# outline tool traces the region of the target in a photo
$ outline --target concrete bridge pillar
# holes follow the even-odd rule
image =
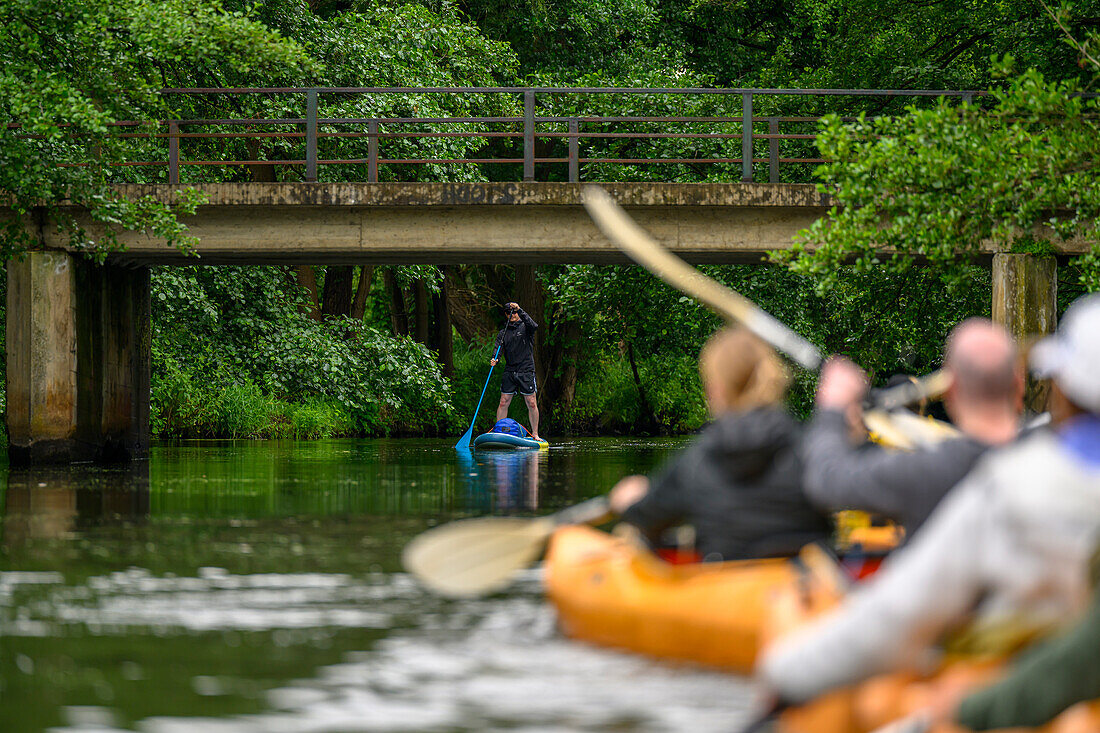
[[[65,252],[29,252],[22,262],[8,262],[7,331],[7,419],[10,461],[16,465],[71,462],[91,460],[112,461],[146,457],[149,443],[150,275],[147,267],[130,269],[114,265],[95,265]]]
[[[1021,345],[1026,345],[1036,336],[1050,333],[1055,330],[1057,315],[1057,265],[1054,257],[1028,254],[998,253],[993,256],[992,275],[993,290],[992,305],[992,318],[995,322],[1003,324]],[[1046,382],[1029,378],[1025,393],[1025,409],[1041,413],[1046,408],[1049,386]]]

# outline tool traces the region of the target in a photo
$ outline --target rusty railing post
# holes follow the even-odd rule
[[[379,142],[378,138],[379,128],[379,123],[377,119],[371,119],[368,123],[368,182],[378,182],[378,152]]]
[[[575,118],[569,120],[568,130],[570,134],[568,141],[568,181],[574,183],[579,182],[579,120]]]
[[[523,181],[535,181],[534,166],[535,122],[534,116],[535,106],[535,94],[534,90],[529,89],[524,91],[524,119],[523,142]]]
[[[742,182],[753,182],[753,152],[752,121],[753,109],[751,92],[744,92],[743,97],[742,126]]]
[[[312,182],[317,182],[318,152],[317,148],[318,132],[318,94],[316,89],[309,89],[307,93],[306,138],[306,164],[305,181]]]
[[[769,183],[779,183],[779,140],[776,136],[769,138]],[[778,135],[779,127],[779,119],[776,117],[769,117],[769,135]]]
[[[169,121],[169,142],[168,165],[168,184],[179,184],[179,126],[177,121]]]

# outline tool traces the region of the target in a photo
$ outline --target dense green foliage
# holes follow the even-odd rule
[[[393,338],[344,317],[314,321],[303,311],[301,291],[289,283],[285,269],[273,267],[160,268],[154,279],[153,399],[154,431],[161,436],[304,437],[387,433],[399,426],[404,431],[431,432],[448,423],[451,412],[448,387],[432,354],[409,338]]]
[[[310,85],[334,87],[395,86],[493,86],[514,81],[518,70],[515,56],[507,45],[487,39],[448,6],[436,12],[417,4],[360,4],[352,11],[319,14],[299,0],[269,0],[265,2],[231,2],[226,3],[291,40],[310,57],[314,71],[309,77]],[[319,95],[320,118],[425,117],[516,114],[516,99],[500,95]],[[263,140],[221,140],[187,141],[181,153],[200,158],[279,161],[304,158],[301,140],[270,138]],[[417,138],[386,140],[386,154],[398,158],[460,158],[474,155],[485,142],[478,138]],[[288,118],[304,116],[305,102],[303,94],[242,95],[233,98],[233,117]],[[478,180],[484,177],[477,167],[441,164],[400,167],[382,166],[380,180]],[[304,170],[298,165],[187,171],[188,180],[302,180]],[[323,138],[318,144],[321,159],[365,159],[366,138]],[[227,103],[192,96],[178,96],[172,102],[181,113],[202,119]],[[362,166],[322,165],[320,180],[359,180],[363,173]],[[232,79],[218,79],[210,85],[232,86]],[[225,131],[241,131],[226,125]]]
[[[990,275],[970,257],[987,238],[1011,241],[1017,250],[1047,250],[1043,229],[1096,241],[1095,103],[1066,94],[1090,83],[1097,69],[1087,31],[1100,13],[1100,1],[1086,0],[1052,18],[1041,0],[930,2],[922,0],[611,0],[522,0],[165,0],[0,0],[0,121],[20,127],[0,129],[0,192],[13,198],[18,215],[58,220],[62,237],[100,259],[117,247],[121,230],[145,230],[186,251],[192,242],[174,217],[202,202],[186,194],[175,211],[152,200],[125,200],[109,192],[112,180],[165,181],[164,167],[117,168],[123,161],[165,159],[164,137],[118,138],[118,120],[301,116],[304,95],[160,95],[162,86],[480,86],[529,84],[668,87],[713,86],[995,89],[972,105],[891,99],[756,97],[757,115],[865,114],[854,122],[832,115],[821,126],[819,178],[845,205],[808,231],[789,265],[706,267],[829,352],[846,352],[881,378],[935,367],[946,330],[968,315],[988,314]],[[153,405],[155,434],[162,436],[314,436],[461,432],[484,382],[501,303],[516,299],[542,323],[536,351],[547,431],[655,432],[695,430],[707,417],[694,361],[717,319],[637,268],[580,266],[345,267],[162,268],[154,273]],[[183,181],[298,181],[305,171],[300,138],[182,140],[184,158],[262,161],[264,165],[183,168]],[[320,95],[321,117],[519,114],[517,96]],[[541,95],[538,110],[545,115],[737,116],[740,98],[657,95]],[[727,132],[727,140],[588,138],[583,143],[587,157],[740,158],[739,124],[675,123],[681,132]],[[584,180],[737,181],[739,164],[585,164]],[[510,138],[386,139],[393,157],[515,157],[517,142]],[[518,167],[433,164],[380,167],[380,180],[475,180],[519,176]],[[366,139],[322,138],[321,158],[362,159]],[[1062,268],[1073,288],[1098,286],[1095,255]],[[4,222],[3,255],[18,254],[29,242],[19,217]],[[358,179],[362,166],[321,166],[321,180]],[[797,411],[807,411],[811,378],[800,373],[791,400]],[[75,222],[58,207],[65,199],[88,207],[92,222]],[[784,140],[783,156],[817,156],[809,140]],[[809,165],[783,168],[784,180],[812,180]],[[565,140],[543,140],[539,156],[562,156]],[[1020,73],[1009,73],[989,60],[1011,52]],[[539,180],[563,180],[565,166],[539,167]],[[498,382],[493,381],[481,419],[488,422]],[[635,131],[667,132],[666,124],[650,124]],[[164,132],[147,123],[127,132]],[[518,399],[512,416],[526,417]]]
[[[991,83],[990,56],[1015,53],[1024,67],[1033,67],[1055,78],[1085,77],[1076,65],[1077,55],[1064,44],[1061,31],[1052,23],[1042,0],[929,2],[920,0],[798,0],[794,2],[759,2],[752,0],[675,1],[659,4],[687,47],[696,67],[713,75],[720,84],[745,85],[749,80],[761,86],[817,88],[982,89]],[[1075,29],[1094,22],[1098,6],[1095,1],[1078,2],[1066,21]]]
[[[814,292],[813,280],[781,268],[754,266],[708,266],[703,272],[745,295],[818,345],[826,353],[845,353],[867,368],[879,381],[895,373],[923,374],[941,365],[941,345],[949,329],[963,318],[988,312],[991,287],[988,271],[975,267],[967,268],[968,285],[951,288],[929,271],[913,269],[895,275],[879,270],[861,274],[847,268],[838,274],[835,286],[821,297]],[[597,385],[608,383],[604,365],[615,362],[615,354],[633,346],[641,378],[633,385],[636,397],[614,405],[616,393],[603,388],[593,389],[587,404],[577,398],[579,414],[610,404],[635,417],[636,427],[683,429],[698,426],[704,418],[701,392],[693,372],[700,346],[720,324],[717,317],[699,310],[696,304],[637,267],[588,267],[569,268],[568,277],[561,277],[552,289],[581,325],[585,343],[598,350],[587,357]],[[807,373],[794,373],[791,404],[801,415],[809,412],[812,381]],[[635,403],[632,409],[623,409],[628,401]]]
[[[955,105],[945,102],[900,116],[864,119],[848,125],[834,115],[823,120],[818,145],[830,162],[818,171],[836,193],[837,206],[803,235],[813,254],[801,254],[796,269],[818,275],[823,285],[830,285],[839,266],[854,256],[857,270],[867,272],[885,267],[895,272],[912,266],[913,256],[921,256],[952,278],[966,276],[953,267],[977,255],[983,244],[993,240],[1025,252],[1044,248],[1038,238],[1049,232],[1055,240],[1044,246],[1054,252],[1059,238],[1081,237],[1095,243],[1100,212],[1100,181],[1096,162],[1100,149],[1096,99],[1072,96],[1073,84],[1048,82],[1032,69],[1013,79],[1007,89],[993,91],[988,104]],[[1081,264],[1083,285],[1100,289],[1100,249],[1095,249]]]

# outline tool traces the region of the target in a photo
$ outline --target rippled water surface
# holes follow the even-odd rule
[[[438,522],[469,515],[546,513],[606,490],[620,475],[647,471],[677,446],[679,441],[580,439],[544,451],[456,454],[450,441],[207,442],[155,447],[151,460],[122,469],[83,467],[32,471],[3,469],[0,575],[0,731],[146,731],[150,733],[228,733],[380,731],[733,731],[747,714],[749,687],[736,677],[666,665],[569,641],[557,633],[553,609],[542,599],[539,568],[525,572],[508,592],[478,601],[447,601],[432,597],[400,570],[399,550],[410,537]]]

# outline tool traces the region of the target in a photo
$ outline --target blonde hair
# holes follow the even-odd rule
[[[711,405],[712,412],[727,410],[744,411],[779,403],[784,399],[789,381],[787,369],[773,350],[757,337],[742,327],[731,327],[719,331],[709,339],[702,349],[699,359],[700,374],[709,395],[716,393],[722,396],[724,405]]]

